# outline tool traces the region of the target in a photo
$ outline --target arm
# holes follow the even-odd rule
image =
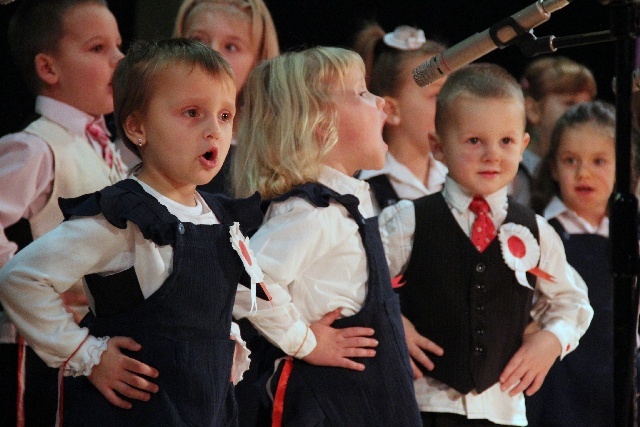
[[[539,278],[536,284],[536,302],[531,314],[541,329],[524,334],[523,344],[507,365],[500,378],[501,388],[504,392],[519,382],[519,384],[509,392],[512,396],[522,391],[531,396],[540,388],[546,375],[558,356],[563,357],[577,347],[580,337],[584,334],[590,323],[593,316],[593,310],[589,303],[586,285],[576,271],[568,264],[561,239],[549,224],[541,218],[537,217],[538,226],[540,231],[540,245],[541,253],[540,268],[555,277],[555,283]]]
[[[29,219],[43,208],[50,196],[53,184],[54,171],[53,166],[53,156],[47,144],[39,138],[25,133],[18,133],[5,136],[0,141],[0,180],[4,188],[0,202],[0,268],[17,252],[17,245],[7,238],[4,230],[16,223],[22,218]]]
[[[309,304],[309,298],[301,298],[295,304],[296,280],[304,276],[306,269],[323,258],[344,239],[344,234],[339,232],[326,233],[327,227],[335,226],[335,218],[331,219],[332,215],[345,216],[334,206],[318,210],[302,200],[295,203],[283,203],[282,211],[272,216],[251,239],[251,247],[265,274],[265,282],[272,297],[271,303],[259,300],[257,313],[249,313],[249,289],[238,288],[234,317],[247,317],[252,323],[268,340],[288,354],[320,365],[341,366],[361,369],[362,365],[356,364],[347,358],[355,354],[362,357],[372,354],[372,350],[354,350],[354,347],[375,346],[375,340],[361,336],[374,334],[369,328],[357,328],[339,329],[331,328],[330,324],[339,316],[339,310],[329,309],[318,322],[313,323],[314,314],[305,309],[305,304]],[[301,311],[306,314],[313,324],[309,327],[306,319],[302,318]],[[319,303],[321,307],[312,307],[323,311],[324,303]],[[302,303],[302,311],[297,305]]]
[[[90,336],[86,328],[80,328],[65,310],[60,295],[87,274],[109,271],[116,272],[133,265],[132,259],[126,255],[133,252],[130,246],[134,240],[127,237],[132,227],[120,230],[110,225],[102,217],[77,219],[65,222],[51,232],[38,239],[11,259],[0,271],[0,299],[7,313],[18,329],[40,357],[51,367],[65,366],[64,375],[86,375],[109,401],[124,408],[130,407],[130,403],[123,400],[115,394],[114,390],[134,399],[148,400],[147,393],[139,390],[153,391],[158,388],[136,373],[155,377],[158,373],[148,366],[123,355],[119,348],[138,350],[140,346],[129,338],[117,337],[108,340]]]

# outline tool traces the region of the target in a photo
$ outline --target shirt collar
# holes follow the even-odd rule
[[[594,226],[564,204],[559,197],[555,196],[554,197],[547,206],[544,211],[544,218],[548,220],[555,218],[559,220],[568,233],[573,234],[596,234],[605,237],[609,237],[609,220],[608,216],[605,216],[597,227]]]
[[[444,183],[443,196],[449,205],[454,209],[461,213],[466,212],[469,208],[470,203],[473,200],[474,194],[472,194],[462,187],[449,176],[447,176]],[[494,215],[501,210],[505,209],[507,205],[507,188],[506,186],[491,194],[484,197],[491,210],[491,215]]]
[[[85,129],[88,124],[97,118],[84,112],[70,105],[52,98],[40,95],[36,99],[36,104],[35,109],[37,113],[59,124],[72,133],[79,135],[85,135]],[[103,119],[102,115],[99,119]]]
[[[351,177],[328,166],[322,164],[318,180],[322,184],[326,186],[340,194],[350,194],[354,195],[359,199],[360,203],[359,207],[362,214],[366,217],[373,216],[373,209],[371,199],[369,192],[369,185],[364,181]]]

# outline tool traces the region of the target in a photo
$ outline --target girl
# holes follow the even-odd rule
[[[369,182],[376,212],[401,199],[413,199],[442,190],[447,168],[432,157],[427,134],[435,130],[434,118],[436,97],[445,79],[438,80],[432,84],[421,88],[416,85],[411,76],[411,71],[419,65],[444,49],[444,45],[425,39],[424,31],[408,26],[397,27],[392,33],[385,34],[384,30],[377,24],[367,24],[357,36],[354,48],[363,58],[367,69],[367,83],[372,92],[384,98],[387,117],[383,135],[389,149],[386,156],[385,165],[381,170],[362,172],[359,177]]]
[[[321,47],[283,55],[257,67],[248,79],[244,102],[245,114],[239,126],[239,137],[248,143],[239,146],[233,169],[235,187],[239,195],[259,190],[270,202],[264,224],[252,238],[252,246],[265,273],[265,281],[281,283],[280,293],[286,294],[293,304],[289,313],[282,312],[269,317],[258,315],[248,318],[258,330],[290,356],[280,363],[265,392],[275,399],[272,417],[274,425],[389,425],[418,426],[420,419],[413,392],[411,370],[403,332],[397,296],[393,293],[378,229],[366,183],[351,177],[357,170],[383,167],[386,146],[381,134],[385,118],[383,110],[384,100],[367,91],[362,60],[356,53],[344,49]],[[364,336],[343,336],[335,340],[325,340],[321,333],[330,326],[338,329],[350,326],[373,328],[375,341]],[[356,347],[339,352],[343,358],[336,366],[352,369],[316,366],[328,364],[326,358],[336,353],[332,348],[344,341],[352,341]],[[273,331],[288,318],[297,316],[310,327],[279,329],[279,334]]]
[[[242,97],[240,93],[251,70],[262,61],[275,57],[280,53],[276,31],[270,14],[263,0],[184,0],[177,15],[174,35],[200,41],[219,52],[230,65],[236,77],[238,98],[237,102],[239,110]],[[207,191],[230,194],[229,167],[232,161],[228,161],[223,169],[212,182],[200,188]],[[234,141],[229,154],[232,159],[235,148]]]
[[[50,366],[59,367],[65,376],[65,421],[71,425],[135,426],[156,424],[214,426],[232,424],[237,417],[231,379],[238,379],[241,369],[231,376],[235,343],[230,339],[231,315],[237,282],[247,283],[242,261],[230,242],[239,245],[237,227],[231,223],[241,220],[244,230],[261,222],[258,198],[237,201],[196,193],[196,185],[207,182],[219,171],[230,144],[235,106],[235,85],[233,73],[221,56],[202,44],[181,39],[134,45],[117,67],[113,80],[116,120],[120,137],[143,159],[135,176],[93,194],[60,201],[67,221],[16,255],[0,273],[0,300],[20,332]],[[65,311],[58,295],[84,276],[92,313],[80,328]],[[238,362],[246,368],[246,353],[240,350]]]
[[[558,232],[564,243],[568,261],[587,282],[589,300],[595,312],[592,322],[575,351],[553,366],[539,392],[528,399],[526,406],[530,426],[556,425],[561,426],[596,426],[609,425],[614,418],[613,407],[613,285],[609,263],[609,240],[608,200],[614,188],[615,170],[615,114],[613,106],[598,101],[570,107],[558,121],[552,134],[550,148],[543,160],[535,180],[532,207],[545,216]]]
[[[549,148],[551,133],[558,119],[568,107],[576,104],[590,101],[595,98],[597,90],[596,82],[590,70],[583,65],[564,57],[558,55],[551,57],[545,57],[535,60],[528,65],[520,81],[525,97],[525,107],[527,119],[527,130],[531,136],[531,141],[524,153],[518,174],[510,189],[510,193],[516,201],[526,205],[530,203],[532,179],[535,173],[541,158],[545,156]]]

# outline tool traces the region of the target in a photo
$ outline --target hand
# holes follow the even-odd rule
[[[376,351],[370,347],[375,347],[379,344],[376,339],[370,338],[375,332],[373,329],[364,327],[353,327],[341,329],[334,328],[330,326],[340,315],[341,310],[340,308],[328,313],[315,323],[310,326],[316,338],[317,344],[313,351],[302,359],[313,365],[341,367],[361,371],[365,369],[364,365],[348,358],[354,357],[375,357]]]
[[[433,363],[423,350],[427,351],[438,356],[442,356],[444,354],[444,350],[432,341],[418,333],[414,326],[406,317],[402,316],[402,320],[408,348],[410,356],[411,356],[410,361],[414,376],[414,379],[422,378],[424,376],[421,370],[417,367],[416,363],[420,363],[422,365],[428,370],[434,370],[434,365]]]
[[[158,392],[158,386],[139,375],[157,378],[159,374],[157,370],[123,354],[120,349],[124,349],[132,351],[137,351],[141,349],[141,345],[137,343],[132,339],[127,337],[113,337],[108,340],[107,349],[102,353],[99,364],[94,366],[88,378],[111,404],[128,410],[132,407],[131,403],[119,397],[115,392],[132,399],[147,401],[151,398],[150,393]]]
[[[514,396],[524,390],[527,397],[532,395],[539,390],[550,368],[561,353],[561,344],[558,339],[552,332],[544,330],[538,330],[538,331],[523,335],[523,344],[510,360],[500,376],[501,390],[506,391],[517,384],[509,393],[510,396]]]

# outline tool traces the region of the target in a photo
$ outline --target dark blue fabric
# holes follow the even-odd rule
[[[581,426],[590,427],[612,425],[614,419],[613,360],[613,284],[610,265],[610,246],[609,239],[595,234],[568,234],[557,220],[549,221],[559,234],[564,244],[568,261],[587,283],[589,300],[594,310],[593,320],[582,338],[578,347],[561,361],[557,360],[550,370],[540,390],[535,395],[526,398],[527,414],[530,426],[561,426],[566,427]]]
[[[291,197],[301,197],[320,208],[328,206],[331,199],[343,204],[358,225],[366,253],[368,266],[368,282],[367,295],[361,310],[353,316],[338,319],[332,326],[338,328],[357,326],[372,327],[375,331],[375,337],[379,342],[375,357],[355,359],[367,368],[362,372],[341,368],[313,366],[299,359],[294,359],[294,364],[285,394],[285,407],[283,417],[283,426],[421,426],[421,420],[414,393],[413,377],[401,319],[398,298],[391,287],[387,264],[378,229],[377,218],[364,219],[358,210],[359,199],[352,195],[341,195],[320,184],[305,184],[274,200],[281,201]],[[277,384],[277,376],[271,382]]]
[[[198,225],[181,222],[167,211],[157,200],[145,192],[135,181],[126,180],[92,196],[61,204],[67,216],[94,215],[96,206],[112,224],[126,226],[127,220],[139,227],[143,234],[154,241],[169,242],[173,247],[173,271],[160,288],[151,296],[125,311],[114,310],[119,314],[92,318],[88,326],[93,336],[129,336],[141,344],[142,350],[126,354],[157,369],[160,376],[154,380],[160,389],[148,402],[133,401],[133,409],[125,410],[111,405],[85,377],[65,378],[65,425],[127,426],[158,425],[226,426],[237,424],[237,410],[230,376],[233,357],[234,343],[229,337],[232,310],[237,284],[244,273],[242,262],[230,243],[229,225],[234,221],[217,197],[206,195],[205,199],[220,221],[220,225]],[[245,207],[259,213],[259,199],[237,201]],[[130,286],[138,286],[137,280]]]

